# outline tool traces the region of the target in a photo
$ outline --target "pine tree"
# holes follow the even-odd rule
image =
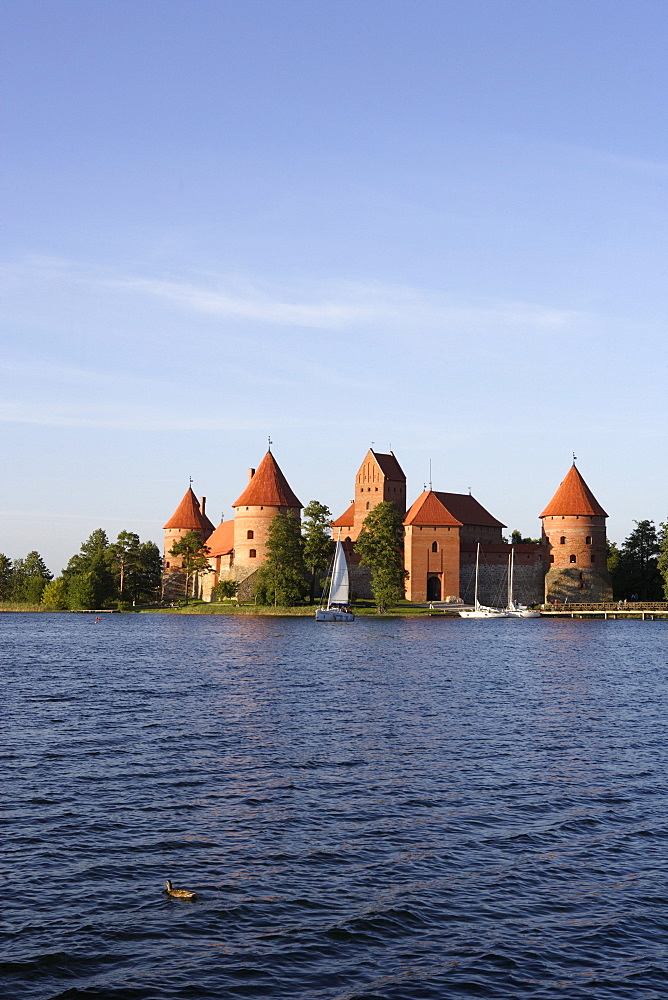
[[[636,527],[625,540],[619,553],[617,564],[612,573],[614,597],[649,601],[661,599],[663,587],[661,575],[658,566],[660,547],[658,535],[653,521],[649,520],[635,521]]]
[[[333,544],[330,532],[331,512],[328,507],[313,499],[303,510],[302,533],[304,539],[303,558],[310,577],[310,604],[314,603],[316,584],[320,576],[326,572],[332,552]]]
[[[118,575],[118,589],[120,597],[122,598],[129,582],[127,578],[132,576],[138,568],[140,544],[139,536],[135,533],[122,530],[118,535],[117,540],[109,546],[109,557],[111,566]]]
[[[274,517],[270,527],[267,539],[268,558],[257,572],[255,591],[256,599],[259,603],[285,607],[295,606],[303,601],[307,591],[307,574],[303,556],[304,544],[298,519],[290,513],[279,514]]]
[[[366,517],[355,546],[356,550],[361,556],[361,565],[369,567],[372,573],[372,590],[379,614],[383,612],[391,605],[404,598],[406,572],[403,565],[403,523],[401,514],[395,505],[389,502],[380,502]]]

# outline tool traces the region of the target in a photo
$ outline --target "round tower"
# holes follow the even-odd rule
[[[550,603],[556,600],[561,603],[600,602],[612,600],[611,579],[607,571],[606,513],[598,502],[573,463],[554,496],[541,515],[543,541],[547,548],[549,561],[545,581],[545,601]]]
[[[261,565],[267,557],[267,538],[272,521],[277,514],[291,513],[299,522],[302,504],[293,492],[270,450],[268,450],[257,470],[249,468],[249,481],[245,490],[233,505],[235,509],[234,526],[234,570],[242,570],[245,577]]]
[[[173,515],[163,527],[164,535],[163,597],[169,599],[183,596],[183,558],[169,554],[175,543],[189,532],[194,530],[204,542],[214,532],[214,526],[205,514],[206,497],[202,497],[200,502],[189,487]]]

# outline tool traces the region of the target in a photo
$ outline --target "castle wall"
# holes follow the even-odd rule
[[[612,588],[609,574],[606,569],[588,568],[580,569],[576,566],[550,568],[545,578],[545,599],[546,603],[553,603],[556,599],[559,603],[602,602],[612,600]]]
[[[607,571],[607,558],[605,516],[593,515],[543,516],[543,541],[549,554],[549,566],[545,581],[545,601],[550,602],[557,601],[595,602],[612,600],[611,580]]]
[[[300,509],[272,506],[244,506],[235,508],[234,527],[234,567],[245,567],[248,571],[252,571],[264,563],[268,555],[267,541],[272,522],[277,514],[291,513],[299,522],[300,518]],[[249,539],[249,533],[253,533]]]
[[[513,572],[513,597],[516,602],[528,605],[543,603],[544,587],[544,563],[535,561],[533,564],[515,565]],[[508,565],[499,564],[481,564],[479,568],[479,577],[478,598],[481,604],[496,607],[505,607],[507,603],[508,573]],[[460,596],[466,604],[474,604],[475,565],[463,564],[460,573]]]

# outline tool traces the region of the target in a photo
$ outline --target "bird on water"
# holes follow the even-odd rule
[[[166,880],[166,889],[168,894],[173,897],[187,899],[192,899],[196,898],[196,893],[185,889],[174,889],[170,880]]]

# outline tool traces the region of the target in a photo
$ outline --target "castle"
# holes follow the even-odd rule
[[[511,545],[503,539],[505,525],[488,512],[472,495],[424,490],[407,510],[406,478],[395,455],[369,450],[356,474],[354,498],[345,512],[332,522],[333,534],[344,542],[350,563],[353,591],[360,597],[371,596],[369,571],[361,567],[354,547],[367,514],[381,501],[395,504],[403,518],[407,600],[415,602],[457,600],[472,603],[477,548],[480,544],[479,598],[482,603],[498,604],[513,551],[515,599],[527,604],[557,601],[604,601],[613,598],[606,566],[606,515],[574,463],[541,515],[541,541]],[[189,488],[164,529],[164,598],[172,599],[183,595],[183,560],[169,553],[176,540],[193,530],[208,544],[210,571],[198,579],[199,596],[208,601],[219,580],[235,580],[240,600],[252,599],[255,573],[266,559],[268,530],[277,513],[290,513],[299,520],[302,507],[269,448],[257,469],[249,469],[248,484],[234,504],[235,517],[214,527],[205,512],[206,502]]]

